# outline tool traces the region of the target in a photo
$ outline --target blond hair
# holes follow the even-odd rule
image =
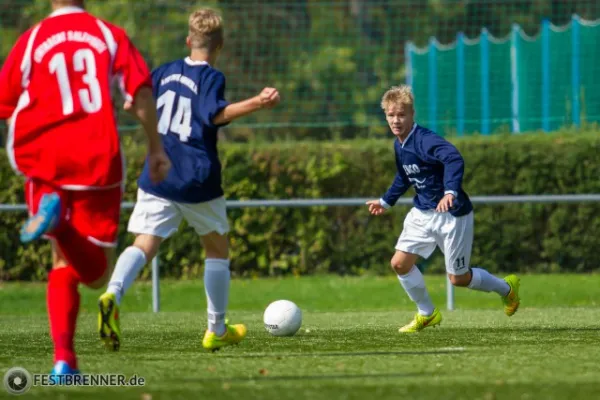
[[[211,9],[203,8],[192,13],[189,18],[189,36],[192,48],[197,49],[205,49],[209,51],[213,51],[222,46],[223,42],[223,24],[221,16],[215,11]]]
[[[381,106],[383,110],[387,110],[389,106],[396,104],[397,105],[409,105],[414,109],[414,96],[411,87],[407,85],[392,86],[382,97]]]

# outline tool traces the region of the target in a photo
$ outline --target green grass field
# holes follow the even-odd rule
[[[505,317],[497,295],[456,289],[456,311],[443,311],[444,320],[439,328],[408,336],[397,334],[397,328],[412,317],[414,309],[395,278],[352,278],[322,277],[232,281],[229,319],[249,324],[249,337],[241,345],[212,354],[203,352],[199,343],[206,325],[203,282],[161,282],[162,309],[158,314],[151,313],[151,289],[148,283],[137,284],[128,294],[122,307],[123,346],[119,353],[107,353],[101,346],[95,331],[95,304],[98,292],[82,289],[82,313],[78,327],[77,346],[82,373],[118,373],[143,377],[147,384],[143,387],[131,388],[81,387],[77,388],[35,387],[19,398],[206,399],[487,399],[592,399],[600,394],[600,275],[570,275],[522,276],[522,307],[513,318]],[[2,284],[0,288],[0,362],[3,372],[14,366],[23,366],[33,373],[47,373],[51,367],[52,353],[45,312],[45,286],[37,284]],[[281,298],[293,300],[304,310],[304,322],[299,334],[290,338],[270,337],[262,326],[262,312],[269,302]],[[427,280],[433,300],[445,310],[445,277],[429,276]],[[0,397],[13,397],[2,391]]]

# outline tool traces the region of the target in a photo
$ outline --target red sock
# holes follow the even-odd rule
[[[71,266],[55,269],[50,272],[48,281],[47,300],[47,306],[50,325],[51,335],[54,345],[54,363],[61,360],[68,363],[71,368],[78,369],[74,346],[74,338],[80,302],[80,295],[78,291],[79,277]]]

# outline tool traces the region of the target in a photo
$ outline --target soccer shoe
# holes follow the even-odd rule
[[[24,243],[30,242],[39,238],[46,233],[52,230],[57,224],[60,218],[61,206],[60,198],[57,193],[44,194],[40,201],[37,214],[30,217],[23,226],[20,231],[20,240]]]
[[[440,324],[442,320],[442,316],[437,307],[430,316],[424,316],[417,313],[412,321],[408,324],[400,328],[399,331],[401,333],[415,333],[420,331],[428,327],[434,327]]]
[[[57,361],[54,366],[49,376],[49,379],[52,385],[60,385],[64,384],[64,376],[71,375],[79,375],[80,373],[79,369],[74,369],[69,366],[67,362],[63,361]]]
[[[519,291],[520,287],[520,279],[515,275],[510,275],[504,278],[504,279],[510,287],[510,291],[508,295],[501,298],[504,304],[504,311],[506,315],[510,317],[515,314],[519,307],[520,303]]]
[[[73,375],[80,374],[80,371],[78,369],[74,369],[70,367],[68,363],[64,361],[57,361],[54,366],[50,374],[50,375],[54,376],[59,375]]]
[[[116,296],[111,293],[105,293],[99,297],[98,304],[99,308],[98,321],[98,331],[101,339],[108,350],[118,351],[120,347],[121,337],[118,306],[116,300]]]
[[[210,351],[216,351],[225,346],[239,344],[245,337],[247,333],[247,329],[245,325],[242,324],[230,325],[226,321],[225,325],[226,331],[220,338],[216,333],[207,330],[203,339],[202,344],[203,348]]]

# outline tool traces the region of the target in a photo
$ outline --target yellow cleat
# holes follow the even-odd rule
[[[226,321],[225,326],[226,330],[225,334],[219,337],[216,333],[207,330],[202,342],[204,349],[214,352],[225,346],[239,344],[245,337],[247,333],[247,329],[244,324],[229,325]]]
[[[417,313],[412,321],[408,324],[400,328],[399,331],[401,333],[415,333],[420,331],[428,327],[434,327],[440,324],[442,320],[442,316],[437,307],[430,316],[424,316]]]
[[[121,337],[118,306],[117,304],[115,295],[111,293],[104,293],[98,300],[99,311],[98,318],[98,331],[101,339],[108,350],[118,351],[120,347]]]
[[[502,298],[504,305],[504,311],[506,315],[510,317],[515,314],[519,307],[520,303],[519,293],[520,285],[520,280],[517,276],[513,275],[509,275],[504,279],[510,287],[510,291],[508,295]]]

